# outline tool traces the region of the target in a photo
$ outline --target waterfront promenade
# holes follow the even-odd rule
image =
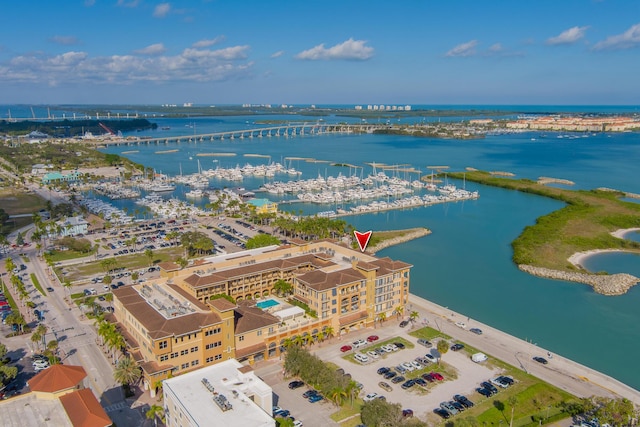
[[[409,300],[409,311],[414,310],[420,312],[420,319],[427,319],[428,325],[485,353],[519,368],[561,389],[580,397],[588,397],[593,395],[614,398],[624,397],[640,406],[640,392],[633,388],[609,376],[557,354],[549,358],[548,350],[499,330],[444,307],[438,305],[418,296],[411,294]],[[543,365],[531,360],[535,355],[548,359],[548,365]],[[476,335],[468,331],[469,328],[479,328],[483,331],[483,335]],[[454,322],[466,322],[466,329],[459,328]],[[584,351],[588,351],[587,345]]]

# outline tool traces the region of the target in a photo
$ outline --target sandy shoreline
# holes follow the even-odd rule
[[[567,260],[576,267],[583,268],[582,264],[585,260],[591,256],[603,253],[616,252],[633,252],[631,251],[626,251],[619,249],[596,249],[582,252],[578,252],[572,255]],[[628,233],[640,231],[640,228],[632,228],[628,229],[623,229],[617,230],[611,233],[612,236],[619,238],[624,239]]]

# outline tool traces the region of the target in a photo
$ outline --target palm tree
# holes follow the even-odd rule
[[[127,344],[122,334],[115,329],[107,338],[107,344],[112,351],[113,349],[112,358],[115,362],[116,360],[117,362],[116,351],[121,349]]]
[[[127,356],[120,359],[118,362],[113,374],[116,381],[126,387],[127,387],[135,383],[140,377],[141,371],[137,364],[131,357]]]
[[[163,408],[160,406],[153,404],[150,408],[146,413],[146,418],[154,421],[154,425],[157,427],[157,419],[158,417],[162,418],[163,416]]]
[[[403,306],[399,306],[394,309],[396,310],[394,310],[398,319],[401,317],[404,311],[404,307]]]
[[[412,323],[415,322],[416,319],[419,318],[419,313],[416,311],[412,311],[409,316],[409,319]]]
[[[514,413],[517,402],[517,397],[514,395],[513,395],[509,397],[507,401],[508,403],[511,407],[511,415],[510,420],[509,427],[513,427],[513,423]]]
[[[332,338],[335,334],[335,332],[332,326],[329,326],[324,329],[324,333],[325,335],[328,339]]]
[[[144,255],[149,259],[149,266],[151,266],[153,262],[153,259],[154,255],[153,250],[149,249],[147,249],[144,251]]]
[[[343,387],[337,386],[332,389],[329,393],[329,398],[335,403],[337,407],[341,406],[344,400],[347,396],[347,393]]]
[[[353,407],[353,404],[355,399],[359,393],[360,389],[359,389],[357,384],[354,380],[350,380],[346,386],[345,391],[350,399],[351,406]]]
[[[39,324],[37,328],[36,329],[36,333],[37,333],[41,336],[42,340],[43,348],[46,348],[46,334],[48,330],[48,327],[43,324]]]
[[[70,295],[71,287],[73,286],[71,282],[67,279],[66,278],[63,284],[64,288],[68,291],[70,297]]]
[[[439,340],[437,344],[437,349],[441,356],[447,353],[449,346],[446,340]],[[438,360],[438,364],[440,363],[441,357],[439,357]]]
[[[34,331],[31,337],[31,341],[35,344],[37,345],[38,349],[40,348],[40,344],[42,340],[42,336],[37,331]]]
[[[387,316],[385,312],[383,312],[378,315],[379,322],[382,323],[387,320]]]

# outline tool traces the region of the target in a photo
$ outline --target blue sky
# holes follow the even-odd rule
[[[640,104],[640,0],[442,1],[314,0],[284,1],[201,0],[183,1],[117,0],[66,0],[59,2],[23,0],[4,2],[0,16],[0,103],[56,104],[65,103],[161,104],[190,102],[209,105],[253,103],[288,104],[564,104]]]

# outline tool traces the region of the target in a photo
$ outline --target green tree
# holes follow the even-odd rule
[[[332,388],[328,395],[329,399],[338,407],[339,407],[343,404],[344,400],[348,397],[345,389],[339,386],[335,386],[337,387]]]
[[[0,365],[0,385],[5,385],[12,381],[16,377],[18,372],[18,368],[15,366]]]
[[[131,358],[131,357],[127,356],[120,359],[117,364],[113,374],[114,376],[114,380],[126,387],[126,388],[131,385],[135,383],[140,377],[141,371],[136,362]]]
[[[381,399],[374,399],[368,402],[365,402],[361,409],[361,419],[364,424],[371,427],[388,427],[397,426],[402,423],[402,416],[401,405],[389,403]]]
[[[246,245],[246,249],[251,249],[269,246],[274,245],[280,245],[280,241],[277,237],[267,234],[260,233],[247,240]]]
[[[154,421],[154,426],[158,427],[157,426],[157,421],[158,417],[163,418],[163,407],[153,404],[146,413],[146,418]]]
[[[275,282],[273,289],[275,290],[278,295],[285,296],[289,294],[293,291],[293,285],[282,279],[280,279]]]
[[[439,364],[441,359],[444,354],[446,354],[449,349],[449,345],[447,341],[440,339],[442,340],[439,340],[436,347],[441,356],[438,359],[438,364]]]
[[[23,246],[25,242],[24,243],[24,238],[22,232],[18,232],[16,238],[16,244],[19,246]]]
[[[514,394],[507,399],[508,403],[511,408],[511,414],[510,418],[509,427],[513,427],[513,421],[515,408],[517,404],[517,398]]]
[[[412,311],[409,316],[409,320],[413,323],[419,318],[419,313],[416,311]]]
[[[145,257],[147,257],[149,262],[149,266],[151,266],[153,263],[154,253],[152,249],[146,249],[144,252]]]

